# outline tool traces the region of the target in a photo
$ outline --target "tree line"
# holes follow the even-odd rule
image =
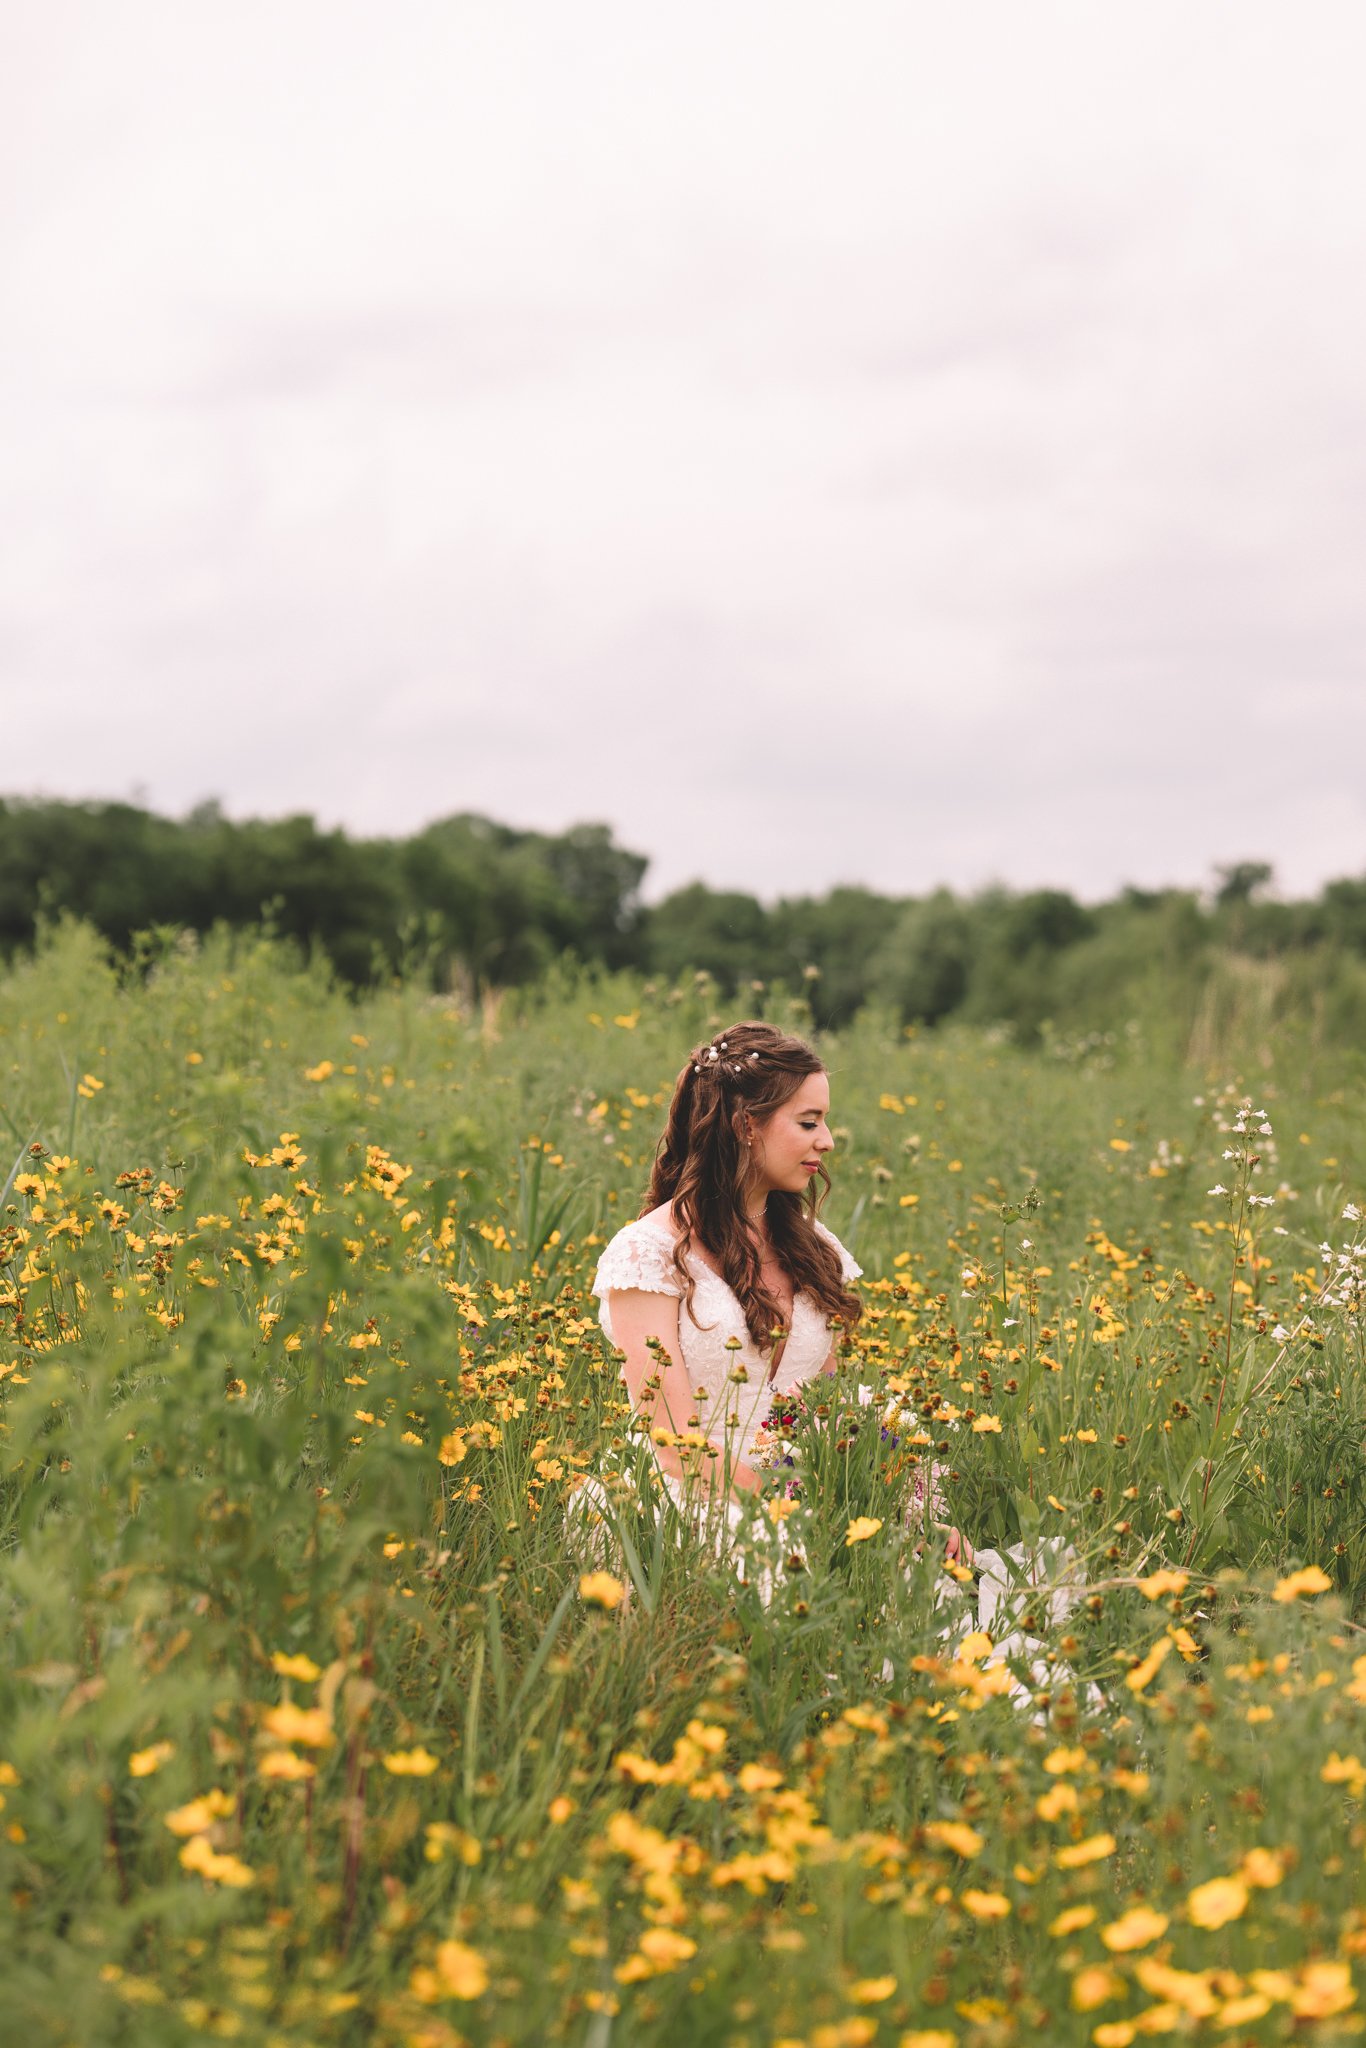
[[[126,953],[140,932],[268,925],[307,950],[321,949],[342,979],[360,987],[401,971],[472,992],[533,983],[557,960],[673,978],[703,970],[733,999],[760,985],[804,988],[818,1023],[839,1026],[870,1000],[889,1005],[906,1023],[1007,1022],[1029,1036],[1061,1021],[1098,1024],[1147,1002],[1168,1006],[1183,991],[1190,1008],[1224,973],[1272,971],[1284,1002],[1318,1004],[1327,1032],[1360,1037],[1366,1021],[1366,878],[1333,880],[1312,900],[1277,900],[1267,864],[1245,861],[1219,869],[1209,891],[1126,889],[1110,901],[1087,906],[1060,889],[893,896],[855,886],[766,905],[754,896],[693,883],[648,906],[640,898],[648,858],[617,845],[608,826],[589,822],[557,835],[516,829],[471,812],[445,818],[405,838],[353,838],[304,816],[237,822],[209,803],[176,821],[127,803],[76,803],[0,798],[0,953],[30,946],[42,921],[70,912]]]

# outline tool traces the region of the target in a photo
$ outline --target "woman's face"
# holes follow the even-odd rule
[[[803,1191],[834,1143],[828,1124],[830,1094],[827,1074],[820,1072],[806,1077],[794,1094],[766,1118],[753,1124],[752,1160],[768,1191]]]

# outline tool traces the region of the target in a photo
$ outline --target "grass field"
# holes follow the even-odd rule
[[[1251,1038],[1211,1068],[1159,1056],[1160,1028],[1022,1050],[988,1036],[911,1036],[870,1014],[825,1044],[838,1144],[825,1217],[865,1266],[865,1317],[744,1535],[745,1578],[664,1512],[587,1292],[598,1246],[637,1209],[670,1082],[690,1045],[725,1021],[711,989],[556,977],[537,995],[467,1013],[410,986],[351,1001],[264,939],[158,944],[125,979],[75,926],[0,977],[0,1303],[0,1912],[0,2040],[45,2045],[583,2043],[982,2048],[1023,2039],[1114,2048],[1158,2035],[1231,2043],[1347,2039],[1365,2028],[1366,1402],[1361,1318],[1366,1128],[1355,1058]],[[948,1516],[979,1546],[1076,1558],[1074,1598],[1018,1589],[1005,1660],[903,1512],[918,1468],[935,1463]],[[587,1473],[604,1478],[614,1523],[597,1558],[572,1495]],[[741,1004],[802,1027],[797,1001],[757,991]]]

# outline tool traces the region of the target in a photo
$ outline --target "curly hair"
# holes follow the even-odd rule
[[[760,1251],[748,1223],[745,1202],[755,1175],[742,1134],[746,1116],[756,1124],[768,1119],[812,1075],[826,1072],[822,1061],[806,1042],[763,1021],[745,1020],[729,1026],[689,1055],[677,1078],[641,1214],[668,1203],[681,1228],[672,1253],[688,1311],[697,1325],[693,1304],[695,1282],[684,1261],[694,1242],[712,1257],[743,1308],[747,1327],[761,1355],[769,1351],[784,1317],[779,1303],[762,1283]],[[851,1331],[861,1315],[861,1303],[845,1284],[837,1248],[816,1229],[814,1218],[830,1182],[821,1164],[822,1194],[770,1190],[764,1217],[773,1251],[797,1291],[804,1292],[834,1321]]]

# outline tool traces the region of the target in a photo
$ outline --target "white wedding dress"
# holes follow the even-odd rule
[[[836,1335],[819,1306],[799,1289],[794,1297],[790,1329],[774,1374],[749,1333],[741,1304],[726,1282],[692,1251],[686,1257],[695,1285],[692,1316],[682,1301],[682,1284],[673,1262],[673,1235],[666,1221],[642,1218],[621,1228],[602,1251],[592,1285],[604,1334],[615,1345],[608,1299],[613,1291],[641,1290],[679,1299],[679,1350],[694,1402],[688,1413],[718,1453],[708,1477],[716,1495],[707,1499],[669,1473],[658,1472],[663,1486],[687,1516],[721,1551],[727,1548],[743,1511],[723,1490],[723,1474],[740,1462],[751,1462],[774,1398],[791,1393],[822,1373]],[[602,1478],[587,1478],[573,1497],[571,1523],[586,1558],[603,1563],[615,1554],[606,1529],[612,1515]],[[818,1219],[814,1227],[837,1248],[845,1281],[857,1280],[863,1269]]]
[[[800,1291],[794,1297],[791,1328],[771,1383],[768,1363],[751,1339],[740,1303],[725,1281],[692,1252],[687,1261],[696,1282],[693,1306],[698,1322],[681,1306],[678,1342],[702,1431],[729,1463],[750,1462],[774,1397],[791,1392],[822,1373],[835,1336],[818,1306]],[[975,1552],[981,1586],[967,1589],[947,1584],[939,1599],[951,1616],[939,1635],[952,1643],[968,1628],[986,1628],[999,1638],[996,1655],[1029,1661],[1037,1649],[1018,1626],[1022,1608],[1044,1609],[1052,1626],[1074,1607],[1085,1590],[1075,1553],[1059,1538],[1049,1538],[1035,1546]],[[681,1284],[672,1259],[674,1237],[666,1221],[646,1218],[618,1230],[601,1254],[591,1291],[600,1299],[599,1320],[609,1342],[614,1343],[608,1297],[613,1290],[637,1289],[681,1298]],[[718,1550],[727,1550],[743,1511],[730,1499],[720,1515],[714,1502],[688,1503],[680,1480],[662,1473],[663,1483],[681,1507],[689,1506]],[[604,1516],[608,1498],[600,1480],[588,1479],[575,1496],[577,1512],[586,1516],[585,1549],[596,1563],[610,1558]],[[916,1487],[911,1514],[918,1522],[935,1521],[943,1511],[937,1487],[938,1467],[930,1466],[926,1483]],[[765,1605],[772,1598],[777,1561],[731,1555],[736,1573],[743,1581],[752,1570]],[[846,1283],[861,1278],[862,1269],[833,1234],[816,1219],[816,1229],[837,1247]],[[1030,1670],[1035,1687],[1073,1678],[1065,1663],[1050,1668],[1036,1661]],[[1021,1705],[1031,1705],[1031,1691],[1016,1678],[1011,1689]],[[872,1387],[859,1387],[858,1399],[869,1406],[877,1398]],[[1088,1705],[1100,1701],[1094,1687],[1087,1687]],[[739,1339],[739,1349],[726,1349],[729,1339]],[[882,1673],[888,1681],[894,1674],[889,1662]]]
[[[774,1397],[790,1393],[823,1371],[835,1334],[818,1304],[800,1290],[795,1293],[789,1333],[770,1381],[769,1362],[758,1350],[748,1330],[740,1302],[725,1280],[691,1250],[686,1259],[696,1283],[691,1314],[685,1304],[679,1307],[679,1347],[702,1432],[731,1463],[750,1461]],[[640,1290],[682,1298],[682,1284],[673,1262],[674,1237],[666,1221],[643,1218],[618,1230],[600,1257],[591,1291],[600,1299],[600,1323],[609,1342],[614,1343],[608,1297],[613,1290]],[[836,1247],[846,1283],[860,1277],[862,1270],[830,1230],[816,1219],[815,1229]],[[740,1348],[726,1348],[736,1338]]]

